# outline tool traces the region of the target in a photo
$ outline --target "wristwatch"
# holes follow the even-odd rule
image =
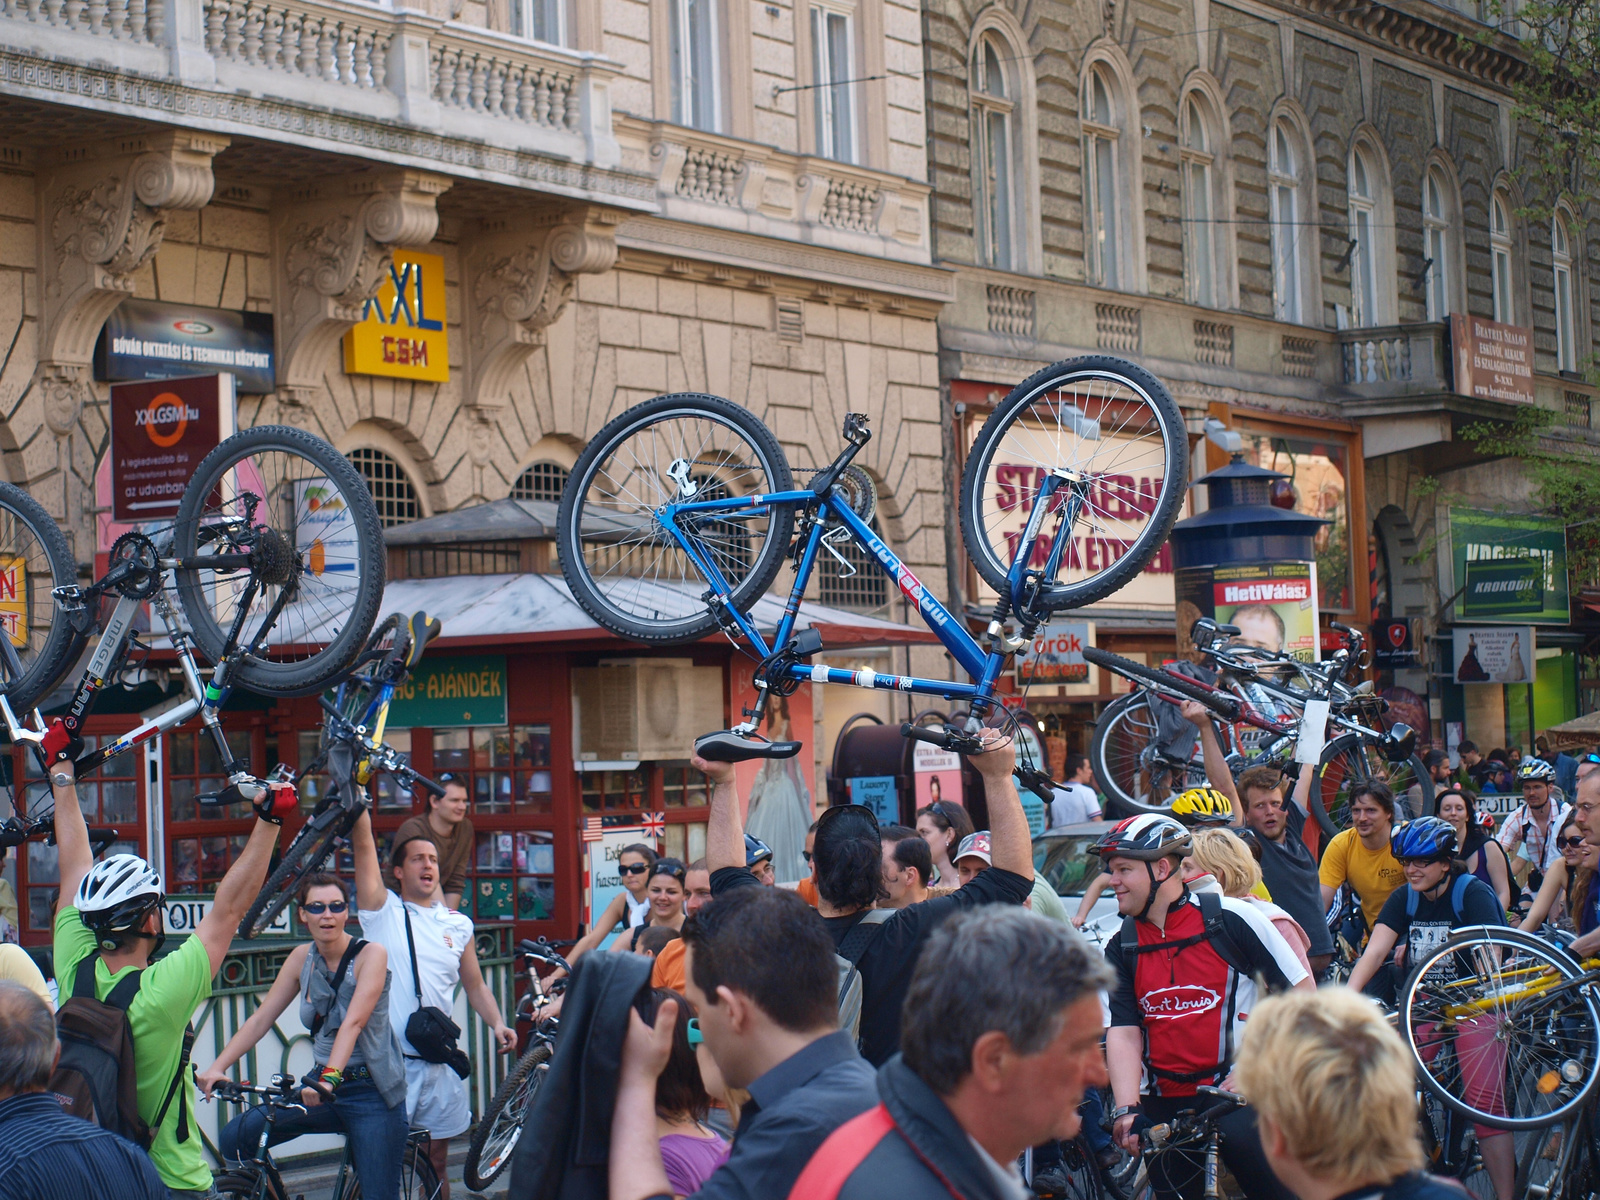
[[[54,785],[60,787],[68,787],[74,785],[74,777],[65,773],[52,773],[51,780]]]
[[[1142,1105],[1137,1104],[1116,1107],[1111,1114],[1112,1120],[1118,1120],[1125,1116],[1142,1112]]]

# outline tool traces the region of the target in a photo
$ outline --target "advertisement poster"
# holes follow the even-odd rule
[[[1029,653],[1015,657],[1014,669],[1018,686],[1079,684],[1088,682],[1089,666],[1083,655],[1084,647],[1094,646],[1092,626],[1085,622],[1070,622],[1049,626],[1035,638]]]
[[[113,521],[136,523],[169,520],[176,514],[183,492],[205,455],[231,430],[234,401],[234,377],[224,374],[114,385],[111,390],[111,435],[110,450]]]
[[[921,808],[936,801],[943,800],[964,805],[961,759],[956,753],[922,742],[915,742],[913,748],[913,762],[916,808]]]
[[[364,302],[362,322],[347,332],[344,341],[344,362],[346,374],[376,375],[445,383],[449,378],[444,267],[442,256],[406,250],[395,250],[389,272],[375,297]]]
[[[899,823],[898,795],[895,776],[854,777],[848,780],[851,803],[862,805],[873,810],[880,824]]]
[[[1532,330],[1467,314],[1451,313],[1450,318],[1454,372],[1454,391],[1465,396],[1531,405],[1535,400],[1532,351]]]
[[[29,624],[27,566],[25,556],[0,556],[0,624],[15,647],[27,646]]]
[[[1300,561],[1260,564],[1185,568],[1177,571],[1177,636],[1180,655],[1193,648],[1188,635],[1194,622],[1203,616],[1240,628],[1239,642],[1273,652],[1287,652],[1300,661],[1318,661],[1319,650],[1316,568],[1313,562]]]
[[[275,390],[273,317],[269,313],[236,311],[129,298],[124,300],[106,321],[95,350],[95,378],[107,382],[168,379],[191,376],[203,371],[227,371],[235,375],[240,393],[265,394]]]
[[[1454,507],[1448,509],[1452,577],[1444,582],[1446,594],[1462,588],[1456,610],[1462,620],[1566,625],[1571,621],[1565,525],[1561,521],[1528,514],[1501,513]]]
[[[1534,678],[1534,631],[1532,627],[1455,627],[1453,631],[1453,677],[1458,684],[1526,684]]]
[[[596,917],[611,901],[624,890],[618,868],[621,852],[628,845],[638,843],[654,845],[659,851],[659,843],[641,824],[623,827],[604,827],[597,840],[583,842],[586,880],[584,921],[586,928],[592,928]],[[608,935],[600,948],[608,948],[615,935]]]
[[[1412,620],[1401,618],[1374,622],[1371,631],[1371,643],[1374,668],[1381,670],[1394,670],[1416,666],[1420,660],[1415,628]]]

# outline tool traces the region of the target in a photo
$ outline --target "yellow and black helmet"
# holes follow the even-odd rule
[[[1189,789],[1181,794],[1170,806],[1171,814],[1188,827],[1220,826],[1233,823],[1233,806],[1228,797],[1217,790],[1208,786]]]

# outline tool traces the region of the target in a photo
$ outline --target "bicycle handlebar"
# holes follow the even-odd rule
[[[54,814],[29,821],[11,817],[0,823],[0,848],[17,847],[36,837],[45,837],[49,842],[54,843]],[[119,830],[113,827],[88,827],[91,846],[96,854],[102,853],[119,839]]]
[[[984,752],[984,747],[976,735],[968,734],[951,728],[937,729],[905,723],[901,726],[902,736],[913,740],[920,741],[963,755],[979,754]]]
[[[256,1096],[268,1101],[299,1103],[299,1083],[292,1075],[274,1074],[267,1085],[257,1085],[244,1081],[221,1080],[212,1089],[212,1097],[240,1104],[247,1096]]]

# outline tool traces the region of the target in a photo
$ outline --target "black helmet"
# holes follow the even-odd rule
[[[770,860],[773,856],[773,851],[767,844],[747,832],[744,836],[746,856],[746,868],[752,868],[763,860]]]

